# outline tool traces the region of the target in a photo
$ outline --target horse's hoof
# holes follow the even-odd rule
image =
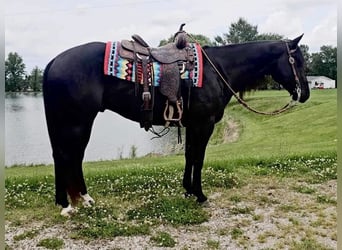
[[[82,203],[84,207],[91,207],[94,203],[95,205],[95,202],[93,198],[88,194],[82,195],[82,194],[80,195],[83,200],[83,203]]]
[[[197,202],[201,204],[202,204],[207,201],[207,197],[203,195],[201,197],[200,195],[197,199]]]
[[[73,208],[69,203],[68,207],[64,208],[62,208],[62,210],[60,214],[65,217],[69,217],[78,210],[74,209],[76,208]]]

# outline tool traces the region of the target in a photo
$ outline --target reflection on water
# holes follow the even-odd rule
[[[42,163],[47,164],[53,162],[52,157],[52,153],[48,136],[45,118],[43,100],[41,93],[12,93],[6,94],[5,103],[5,162],[6,166],[17,164],[38,164]],[[95,120],[91,136],[85,155],[85,161],[91,161],[124,158],[129,157],[132,146],[137,147],[136,156],[142,156],[151,153],[161,153],[165,154],[180,148],[181,144],[177,146],[177,133],[175,128],[170,133],[163,138],[151,140],[154,135],[140,128],[139,124],[124,118],[114,112],[106,111],[103,113],[99,113]]]

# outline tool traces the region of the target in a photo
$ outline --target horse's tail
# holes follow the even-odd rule
[[[49,133],[50,138],[51,140],[51,136],[50,129],[51,125],[52,125],[50,121],[51,120],[50,115],[51,112],[48,112],[48,84],[48,77],[49,71],[51,66],[54,61],[54,59],[47,64],[47,65],[44,70],[43,76],[42,87],[43,96],[45,111],[45,117],[47,122]]]
[[[43,95],[45,110],[45,115],[50,141],[52,148],[54,161],[55,175],[56,200],[56,204],[65,205],[65,199],[66,195],[65,192],[68,194],[71,200],[72,204],[76,204],[80,196],[83,176],[81,170],[76,168],[75,166],[70,166],[66,165],[67,160],[64,158],[67,157],[60,152],[61,142],[60,134],[57,132],[61,130],[58,124],[61,122],[59,117],[56,114],[56,106],[52,98],[52,96],[56,94],[54,87],[54,81],[57,81],[51,73],[53,74],[53,64],[56,59],[52,59],[47,65],[44,70],[43,77]]]
[[[54,59],[50,61],[47,65],[44,70],[43,77],[43,93],[45,92],[44,89],[46,87],[47,83],[48,73],[52,64],[53,63],[55,59]]]

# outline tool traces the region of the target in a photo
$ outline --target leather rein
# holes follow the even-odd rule
[[[223,76],[214,64],[202,47],[201,46],[201,51],[208,61],[213,68],[234,96],[241,105],[247,109],[255,113],[265,115],[276,115],[284,112],[296,105],[297,101],[292,100],[283,107],[279,109],[269,112],[262,111],[256,110],[257,109],[251,107],[241,98],[239,96],[233,89],[226,79]],[[284,41],[286,45],[288,56],[288,60],[291,66],[295,79],[296,83],[296,87],[295,91],[296,91],[298,96],[297,99],[299,100],[301,92],[300,83],[297,72],[294,65],[295,64],[295,60],[293,56],[292,55],[296,50],[297,49],[291,50],[290,49],[288,43],[288,41]],[[194,37],[190,34],[186,34],[193,40],[198,43]]]

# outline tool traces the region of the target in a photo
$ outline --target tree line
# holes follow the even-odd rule
[[[31,91],[38,92],[42,90],[43,70],[38,68],[38,65],[32,69],[30,73],[26,73],[26,66],[24,62],[22,57],[16,52],[10,52],[7,57],[5,61],[5,92],[16,92]]]
[[[21,56],[15,52],[10,52],[7,57],[5,63],[5,92],[36,91],[42,91],[43,70],[37,66],[32,69],[30,73],[26,73],[26,66]],[[213,40],[201,34],[190,34],[202,45],[217,46],[251,41],[264,40],[278,40],[285,39],[283,35],[272,33],[258,33],[258,25],[251,25],[245,18],[240,18],[235,22],[230,24],[228,28],[228,33],[224,33],[220,35],[215,36]],[[306,74],[314,76],[326,76],[336,81],[337,73],[337,48],[330,45],[321,46],[319,52],[309,53],[309,45],[302,44],[300,47],[306,62]],[[266,89],[272,89],[280,87],[270,77],[266,77],[265,81],[261,88]],[[173,41],[173,34],[167,39],[160,40],[159,47]]]

